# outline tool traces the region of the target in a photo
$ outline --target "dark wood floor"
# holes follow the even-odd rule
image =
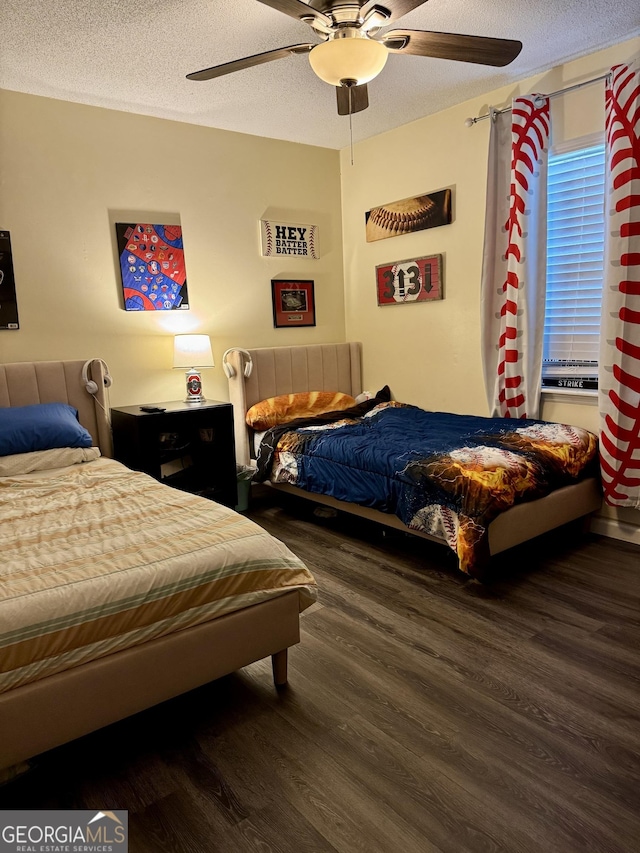
[[[45,755],[27,775],[0,790],[0,808],[128,808],[132,853],[215,853],[338,851],[342,853],[404,853],[501,851],[531,853],[636,853],[640,848],[640,547],[567,531],[522,546],[498,562],[492,584],[481,585],[457,573],[446,549],[343,516],[324,520],[312,516],[309,504],[280,503],[264,488],[254,496],[250,515],[307,561],[320,583],[320,601],[302,617],[302,643],[290,652],[290,686],[276,693],[267,660]]]

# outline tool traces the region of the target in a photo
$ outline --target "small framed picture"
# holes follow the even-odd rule
[[[316,326],[315,312],[314,281],[310,280],[296,281],[276,279],[271,281],[274,327]]]

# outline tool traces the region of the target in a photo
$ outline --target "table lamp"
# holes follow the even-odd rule
[[[201,403],[206,401],[202,393],[201,369],[214,367],[214,362],[209,335],[175,335],[174,340],[174,358],[173,367],[185,369],[186,375],[186,384],[187,396],[184,402],[191,403]]]

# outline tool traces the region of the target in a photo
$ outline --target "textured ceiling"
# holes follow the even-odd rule
[[[316,78],[303,54],[205,82],[186,81],[185,74],[199,69],[290,44],[317,40],[308,26],[254,0],[0,0],[0,88],[264,136],[341,149],[349,144],[349,118],[337,116],[334,89]],[[524,43],[520,57],[503,69],[477,66],[466,63],[391,54],[381,75],[369,85],[370,109],[353,117],[353,137],[358,141],[383,132],[553,66],[637,35],[640,31],[640,6],[637,0],[433,0],[396,21],[393,26],[517,39]]]

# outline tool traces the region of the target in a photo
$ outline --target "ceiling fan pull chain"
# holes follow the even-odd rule
[[[348,90],[349,98],[349,115],[350,137],[350,145],[351,165],[353,166],[354,162],[353,153],[353,140],[352,117],[352,112],[353,114],[352,106],[353,90],[350,86]]]

